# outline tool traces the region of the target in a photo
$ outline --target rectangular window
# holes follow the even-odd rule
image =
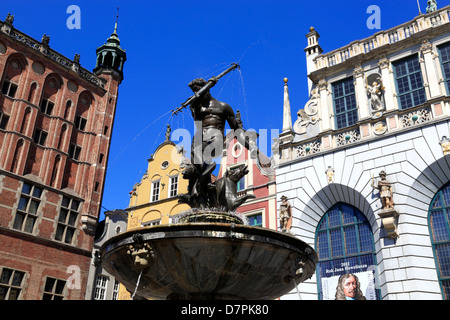
[[[0,276],[0,300],[19,300],[21,292],[23,288],[23,281],[25,272],[20,271],[7,268],[2,268]]]
[[[156,226],[161,224],[161,219],[159,219],[157,220],[147,221],[142,223],[141,226],[144,227],[152,226]]]
[[[38,216],[38,212],[40,203],[40,198],[42,194],[42,189],[30,184],[24,183],[22,189],[21,195],[18,206],[13,226],[14,229],[26,232],[31,233],[33,232],[34,226]]]
[[[86,119],[78,115],[76,115],[75,120],[75,127],[79,130],[83,131],[85,128],[87,121]]]
[[[406,109],[425,103],[427,99],[423,83],[422,75],[418,56],[415,55],[393,63],[395,77],[396,79],[400,109]]]
[[[41,111],[42,112],[48,115],[51,115],[53,110],[54,104],[53,102],[45,98],[43,98],[40,105]]]
[[[159,200],[160,186],[160,181],[158,180],[159,181],[152,182],[151,199],[152,202],[158,201]]]
[[[442,68],[444,79],[446,83],[447,92],[450,93],[450,42],[445,44],[438,47],[440,53],[440,57]]]
[[[49,277],[47,277],[45,284],[43,296],[42,300],[63,300],[64,296],[64,289],[66,282],[66,281]]]
[[[245,186],[245,175],[244,178],[243,176],[237,184],[237,190],[238,192],[243,191],[244,191],[246,187]]]
[[[75,160],[79,160],[79,158],[81,151],[81,147],[75,144],[71,143],[69,147],[69,157]]]
[[[2,87],[2,93],[12,98],[14,98],[17,91],[18,86],[15,84],[7,80],[5,80]]]
[[[45,146],[45,142],[48,135],[49,134],[41,129],[37,128],[35,131],[33,138],[34,143],[38,144],[42,146]]]
[[[6,129],[7,124],[9,119],[9,116],[1,112],[0,113],[0,129]]]
[[[178,193],[178,176],[172,176],[174,177],[170,177],[169,197],[175,197]]]
[[[115,278],[113,290],[112,300],[118,300],[118,296],[120,283]]]
[[[262,213],[257,213],[259,214],[255,214],[247,216],[248,221],[250,226],[261,227],[262,227]]]
[[[108,280],[108,277],[101,275],[97,275],[96,284],[94,295],[94,300],[105,300],[106,298],[106,292]]]
[[[353,82],[353,78],[351,77],[332,84],[334,105],[336,121],[336,129],[339,129],[354,125],[358,120],[358,115],[354,84]]]
[[[76,200],[63,196],[59,215],[58,220],[58,224],[55,236],[55,240],[62,241],[66,243],[71,244],[75,233],[77,224],[80,206],[80,202]]]

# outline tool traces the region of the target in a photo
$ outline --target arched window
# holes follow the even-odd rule
[[[380,299],[380,293],[375,284],[378,283],[376,271],[377,267],[374,245],[373,235],[370,224],[365,216],[357,209],[349,205],[342,203],[338,203],[327,212],[322,219],[319,224],[316,231],[316,248],[319,258],[319,262],[317,265],[317,279],[319,298],[321,300],[333,300],[337,297],[338,285],[340,281],[345,282],[346,278],[340,278],[341,276],[351,274],[357,278],[357,285],[365,299]]]
[[[86,130],[87,119],[89,118],[89,111],[92,104],[92,100],[89,94],[85,92],[80,95],[76,111],[75,119],[74,123],[77,130],[84,131]]]
[[[30,87],[30,89],[28,97],[28,101],[32,103],[34,103],[34,99],[37,88],[37,83],[35,82],[33,82]]]
[[[11,166],[11,172],[18,173],[15,171],[17,171],[19,163],[21,153],[24,142],[23,139],[19,139],[17,143],[13,158],[13,160]]]
[[[72,105],[72,101],[70,100],[69,99],[66,103],[66,106],[64,114],[64,118],[67,119],[69,118],[70,114],[70,110]]]
[[[57,149],[62,150],[63,150],[64,146],[64,141],[66,133],[67,127],[66,123],[65,125],[64,123],[61,128],[60,137],[58,142],[58,146]]]
[[[450,300],[450,182],[446,186],[439,191],[431,203],[429,210],[429,223],[430,233],[437,270],[439,280],[442,294],[444,299]]]
[[[31,107],[28,106],[25,110],[24,114],[23,119],[20,130],[21,133],[26,134],[26,131],[30,116],[32,111]]]
[[[15,57],[7,63],[5,70],[4,78],[1,87],[1,91],[3,94],[12,98],[17,98],[18,87],[22,76],[22,72],[25,68],[21,58]]]
[[[50,182],[50,186],[55,187],[56,187],[55,183],[58,173],[59,166],[60,160],[61,159],[60,155],[57,155],[55,158],[55,160],[53,168]]]
[[[62,81],[60,76],[50,75],[45,81],[42,95],[40,105],[41,112],[49,115],[53,115],[54,111],[53,111],[55,104],[58,100],[57,96],[60,91],[61,85],[62,85]]]

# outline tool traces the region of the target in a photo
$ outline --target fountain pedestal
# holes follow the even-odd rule
[[[295,286],[313,276],[318,258],[314,250],[308,245],[290,234],[244,225],[241,219],[227,212],[235,212],[237,208],[249,199],[256,198],[252,193],[239,197],[237,184],[249,171],[246,165],[224,171],[222,177],[212,181],[211,177],[216,165],[212,160],[222,154],[215,152],[215,147],[223,147],[224,129],[227,121],[238,142],[248,150],[251,157],[258,160],[258,167],[269,169],[256,145],[256,135],[246,134],[242,122],[229,105],[212,97],[209,91],[219,79],[240,66],[234,63],[229,69],[207,81],[201,78],[195,79],[188,84],[195,94],[172,113],[177,114],[189,105],[194,120],[202,125],[197,130],[191,145],[191,160],[184,163],[183,178],[189,181],[187,193],[178,195],[179,202],[185,203],[194,209],[182,217],[177,224],[155,226],[133,230],[118,235],[106,242],[101,249],[103,267],[129,290],[138,296],[149,299],[246,299],[250,300],[275,299],[293,290]],[[202,208],[220,208],[219,212]],[[267,170],[268,174],[274,174],[273,170]]]
[[[318,258],[314,250],[304,242],[289,234],[262,228],[233,223],[209,222],[197,222],[155,226],[137,229],[120,234],[106,242],[101,249],[103,267],[126,287],[131,292],[136,292],[137,296],[149,299],[231,299],[250,300],[275,299],[293,290],[295,286],[313,276]],[[218,219],[223,220],[223,216],[212,213]],[[140,281],[136,290],[136,284],[140,275]]]

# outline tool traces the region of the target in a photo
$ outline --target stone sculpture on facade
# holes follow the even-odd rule
[[[278,138],[273,138],[273,142],[271,146],[272,153],[271,162],[271,166],[272,168],[276,168],[279,166],[280,154],[280,142]]]
[[[371,87],[370,85],[367,86],[368,92],[368,93],[370,96],[371,101],[371,105],[372,109],[377,111],[381,109],[382,108],[381,103],[381,84],[377,83],[378,82],[373,82]]]
[[[437,4],[436,0],[429,0],[427,1],[427,5],[426,12],[428,13],[433,12],[437,10]]]
[[[384,87],[382,81],[381,75],[377,73],[373,73],[368,76],[366,80],[366,88],[368,97],[369,97],[372,114],[375,119],[381,116],[381,111],[385,109],[383,101],[383,97]]]
[[[333,183],[334,181],[334,172],[335,172],[333,168],[330,166],[328,166],[328,168],[325,172],[325,173],[327,177],[328,184]]]
[[[6,16],[5,22],[11,25],[13,24],[14,20],[14,15],[11,15],[11,13],[8,13],[7,18]]]
[[[382,203],[382,208],[379,215],[382,219],[383,224],[387,232],[389,238],[394,238],[398,237],[397,228],[397,224],[398,212],[394,208],[393,194],[392,185],[386,178],[386,173],[384,170],[379,173],[380,179],[376,185],[374,182],[374,177],[372,177],[372,188],[379,190]]]
[[[282,196],[281,198],[282,202],[280,205],[280,215],[279,217],[281,228],[283,232],[287,232],[289,228],[289,222],[292,216],[292,211],[291,206],[286,196]]]
[[[42,37],[41,41],[43,45],[47,45],[48,47],[50,40],[50,36],[49,36],[45,34]]]
[[[372,178],[372,186],[374,189],[378,189],[380,192],[380,196],[382,201],[382,205],[384,210],[391,209],[394,207],[393,198],[392,186],[390,182],[386,180],[386,175],[385,171],[381,171],[379,175],[381,179],[382,180],[378,181],[378,185],[374,185],[374,178]]]
[[[296,121],[293,126],[294,131],[298,134],[306,134],[306,136],[312,136],[316,135],[319,125],[318,123],[320,119],[319,110],[320,95],[318,93],[316,88],[314,88],[311,93],[310,100],[306,103],[304,107],[297,112],[298,117]]]
[[[445,156],[446,155],[450,154],[450,139],[445,136],[443,136],[440,142],[441,147],[443,152]]]
[[[171,129],[171,127],[168,123],[167,126],[165,135],[165,139],[166,141],[170,141]]]

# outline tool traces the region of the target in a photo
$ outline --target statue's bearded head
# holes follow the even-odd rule
[[[207,81],[205,79],[201,78],[197,78],[190,82],[188,86],[194,91],[194,92],[199,90],[207,84]]]

